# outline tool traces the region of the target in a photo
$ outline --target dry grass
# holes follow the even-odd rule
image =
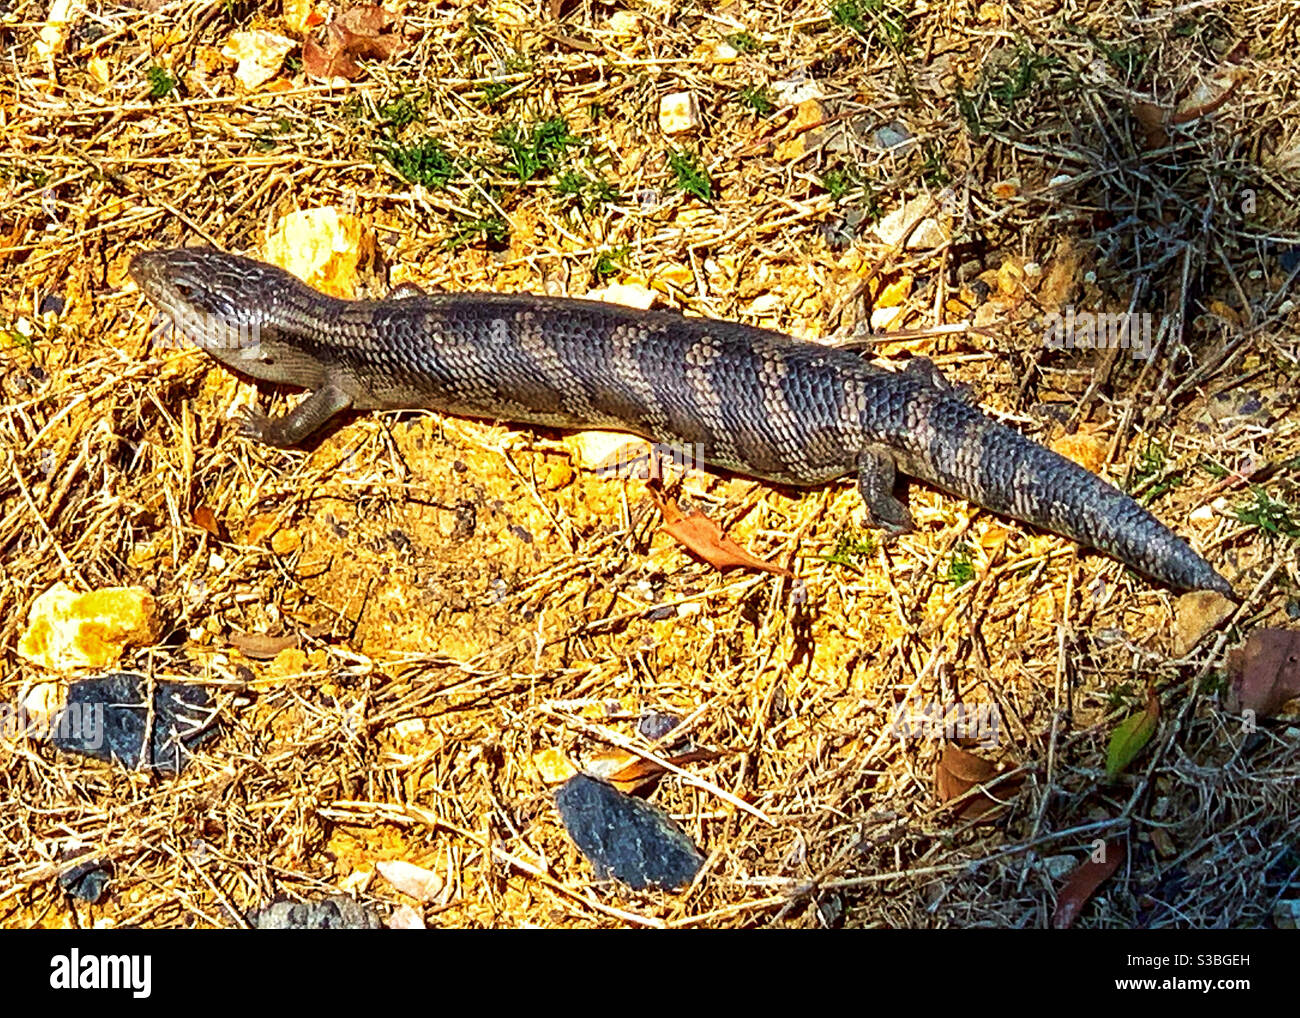
[[[171,635],[123,662],[150,675],[216,687],[226,728],[181,779],[163,781],[57,755],[44,743],[6,743],[0,776],[0,914],[5,925],[225,926],[274,896],[320,897],[342,886],[379,903],[403,899],[367,871],[377,859],[404,858],[442,872],[448,888],[425,912],[430,924],[1045,926],[1064,869],[1098,837],[1126,836],[1125,861],[1080,922],[1100,926],[1266,925],[1277,898],[1296,896],[1297,728],[1272,722],[1250,737],[1220,705],[1225,653],[1254,625],[1293,625],[1300,608],[1296,313],[1290,298],[1300,199],[1300,118],[1292,70],[1300,19],[1283,0],[1172,5],[931,3],[923,14],[784,0],[728,6],[644,2],[641,37],[616,37],[605,3],[547,4],[406,5],[412,51],[341,89],[286,73],[288,91],[242,95],[215,51],[233,28],[275,24],[249,4],[91,3],[52,65],[30,58],[44,4],[0,3],[0,338],[1,698],[13,705],[48,678],[14,653],[30,602],[52,583],[147,586],[161,602]],[[907,293],[897,326],[922,329],[974,317],[991,328],[876,344],[886,362],[922,352],[974,387],[981,401],[1049,442],[1072,428],[1103,452],[1105,473],[1139,491],[1250,596],[1234,617],[1180,658],[1170,648],[1183,614],[1175,597],[1109,560],[913,485],[919,533],[888,546],[869,541],[850,485],[793,493],[739,479],[693,477],[687,488],[754,553],[792,564],[809,593],[802,605],[773,577],[714,573],[670,543],[642,483],[572,474],[563,437],[427,415],[361,415],[304,453],[254,447],[235,437],[230,408],[251,390],[197,354],[150,347],[147,309],[124,275],[132,251],[185,242],[256,251],[279,215],[322,204],[354,209],[374,225],[387,263],[432,288],[583,292],[607,278],[648,282],[670,306],[819,337],[859,332],[889,288]],[[675,712],[716,759],[662,779],[651,798],[677,816],[709,857],[697,884],[680,895],[636,895],[597,883],[565,837],[533,759],[548,748],[576,758],[632,737],[647,709]],[[991,825],[958,820],[934,796],[939,740],[902,741],[889,729],[903,699],[996,704],[1003,726],[993,756],[1024,779],[1009,808]],[[1058,304],[1153,312],[1159,324],[1155,358],[1044,349],[1041,318]],[[1131,111],[1140,100],[1171,107],[1213,78],[1238,42],[1239,84],[1219,110],[1173,129],[1166,148],[1147,148]],[[936,250],[900,250],[869,235],[871,219],[929,193],[954,238]],[[1154,684],[1164,715],[1154,744],[1117,784],[1104,781],[1106,738]],[[113,894],[95,907],[65,897],[51,875],[82,856],[114,861]],[[563,116],[576,143],[552,145],[526,182],[501,135]],[[658,97],[682,89],[697,94],[705,124],[688,143],[670,143],[657,130]],[[240,632],[303,633],[303,648],[269,662],[243,658],[227,641]],[[816,80],[826,124],[782,102],[780,82]],[[381,153],[423,146],[429,187],[410,184]],[[230,529],[221,542],[191,521],[203,505]],[[730,63],[696,49],[742,32]],[[910,140],[885,149],[874,132],[894,122]],[[669,149],[680,149],[704,177],[670,168]],[[48,294],[66,299],[63,314],[39,313]]]

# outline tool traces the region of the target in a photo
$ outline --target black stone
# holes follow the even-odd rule
[[[108,881],[111,876],[111,863],[105,860],[97,859],[77,865],[59,875],[58,880],[59,886],[72,895],[92,904],[97,903],[102,897]]]
[[[210,696],[203,687],[167,682],[155,682],[148,760],[142,759],[150,713],[144,699],[147,686],[144,677],[134,673],[116,673],[71,683],[67,705],[56,723],[52,742],[63,752],[77,753],[108,761],[116,759],[129,768],[151,769],[170,776],[181,772],[189,761],[191,750],[217,734]]]
[[[637,890],[650,886],[672,889],[688,884],[702,865],[703,857],[691,840],[664,812],[640,800],[622,793],[607,783],[580,774],[568,780],[556,793],[556,802],[567,833],[601,878],[612,877]]]

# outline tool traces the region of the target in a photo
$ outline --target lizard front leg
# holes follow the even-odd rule
[[[337,413],[350,407],[353,398],[333,383],[328,383],[314,391],[291,411],[281,416],[268,416],[255,407],[246,408],[239,435],[273,446],[283,448],[296,445],[315,432]]]

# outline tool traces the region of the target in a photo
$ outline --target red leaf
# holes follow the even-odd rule
[[[765,571],[792,578],[794,574],[788,569],[753,556],[725,534],[720,525],[702,513],[692,510],[684,514],[673,499],[661,503],[665,521],[664,530],[688,549],[718,570],[741,567]]]
[[[1119,864],[1123,846],[1122,839],[1112,839],[1104,844],[1102,861],[1095,861],[1091,856],[1073,871],[1060,891],[1052,920],[1052,927],[1058,929],[1067,929],[1074,923],[1083,907],[1096,891],[1098,887],[1114,873]]]

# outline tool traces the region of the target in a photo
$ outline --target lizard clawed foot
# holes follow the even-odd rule
[[[276,419],[263,413],[257,406],[253,405],[242,408],[239,417],[238,435],[243,438],[278,447],[284,447],[289,443],[279,440],[279,430]]]

